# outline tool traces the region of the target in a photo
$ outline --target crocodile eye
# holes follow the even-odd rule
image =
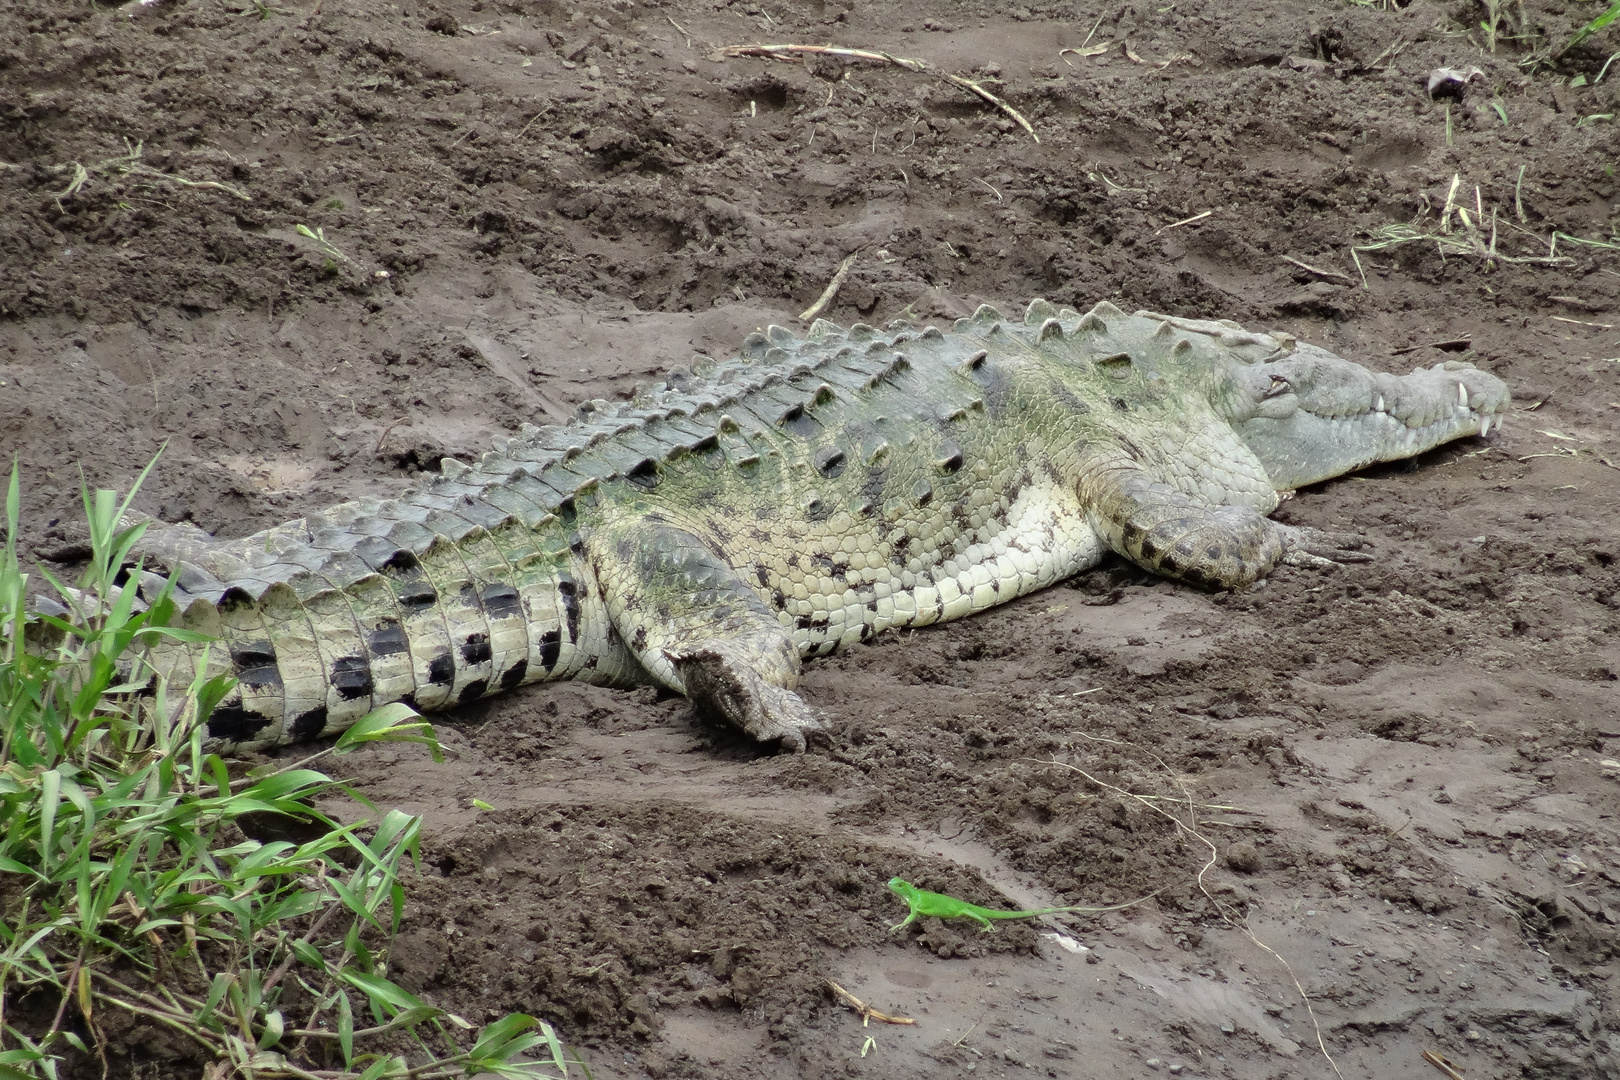
[[[1292,391],[1291,383],[1285,378],[1277,375],[1271,375],[1272,384],[1265,394],[1266,398],[1276,397]]]

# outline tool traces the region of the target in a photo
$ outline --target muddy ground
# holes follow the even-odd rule
[[[680,699],[567,685],[530,687],[441,724],[449,762],[390,748],[346,759],[371,798],[424,814],[427,857],[390,965],[402,984],[476,1021],[518,1009],[548,1018],[602,1077],[1333,1076],[1395,1078],[1439,1076],[1419,1055],[1442,1053],[1471,1079],[1620,1076],[1620,368],[1620,249],[1614,176],[1620,69],[1596,81],[1616,32],[1551,59],[1594,3],[1034,2],[499,0],[184,0],[121,6],[13,0],[0,18],[0,446],[22,462],[27,550],[62,567],[81,555],[77,483],[125,486],[167,439],[140,507],[234,537],[356,493],[395,491],[421,469],[593,397],[620,395],[695,352],[723,353],[757,325],[794,322],[851,252],[858,260],[829,314],[838,321],[945,320],[983,302],[1118,303],[1280,330],[1389,371],[1463,357],[1504,377],[1517,401],[1501,433],[1307,490],[1281,510],[1285,521],[1364,532],[1376,561],[1325,573],[1288,568],[1241,595],[1204,595],[1115,564],[965,623],[888,637],[809,667],[805,691],[834,734],[804,757],[774,757],[695,723]],[[994,906],[1109,903],[1166,890],[1126,913],[1006,924],[994,935],[933,920],[891,935],[902,909],[883,884],[892,874]],[[1040,140],[957,86],[888,66],[720,57],[717,46],[764,41],[875,47],[978,80],[1027,116]],[[140,1028],[122,1032],[117,1060],[138,1075],[197,1076]],[[915,1027],[863,1026],[824,991],[826,978]],[[1392,224],[1449,238],[1359,253]],[[1433,99],[1424,78],[1442,65],[1479,75]]]

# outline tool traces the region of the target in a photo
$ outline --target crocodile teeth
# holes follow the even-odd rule
[[[1480,425],[1479,436],[1482,438],[1488,434],[1490,427],[1490,419],[1489,415],[1482,415]]]
[[[1459,382],[1457,386],[1459,401],[1459,407],[1463,408],[1467,408],[1468,404],[1468,393],[1465,385]]]
[[[1374,407],[1375,411],[1379,413],[1384,413],[1386,410],[1385,399],[1380,395],[1376,400]]]

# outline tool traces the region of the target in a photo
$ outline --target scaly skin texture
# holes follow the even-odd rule
[[[176,567],[182,624],[224,639],[208,653],[209,673],[235,673],[240,688],[215,711],[209,733],[224,745],[262,747],[337,732],[373,708],[397,699],[438,710],[534,680],[572,678],[615,684],[654,682],[688,695],[699,710],[797,750],[819,722],[794,691],[802,660],[891,629],[955,619],[1049,585],[1093,565],[1110,549],[1155,572],[1207,588],[1244,588],[1282,562],[1351,557],[1320,536],[1269,521],[1282,491],[1489,430],[1509,402],[1503,383],[1455,362],[1400,377],[1379,374],[1287,337],[1099,305],[1086,315],[1035,300],[1020,321],[987,307],[945,332],[896,322],[883,331],[817,322],[803,340],[778,327],[748,337],[740,357],[718,364],[704,357],[629,404],[593,403],[568,427],[528,428],[471,467],[447,459],[442,477],[397,499],[350,502],[239,541],[216,542],[193,528],[154,526],[144,549]],[[150,658],[170,678],[189,678],[202,652],[171,644]]]

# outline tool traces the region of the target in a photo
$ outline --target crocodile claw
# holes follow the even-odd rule
[[[668,654],[685,686],[686,694],[700,714],[735,725],[759,742],[779,740],[781,747],[794,753],[803,753],[807,745],[807,734],[825,730],[808,705],[793,690],[768,683],[748,665],[736,661],[715,648],[703,648],[682,654]]]
[[[1357,533],[1321,531],[1314,528],[1276,524],[1284,545],[1283,564],[1303,566],[1321,570],[1329,570],[1346,563],[1363,563],[1372,561],[1373,557],[1359,550],[1365,545],[1365,538]]]

